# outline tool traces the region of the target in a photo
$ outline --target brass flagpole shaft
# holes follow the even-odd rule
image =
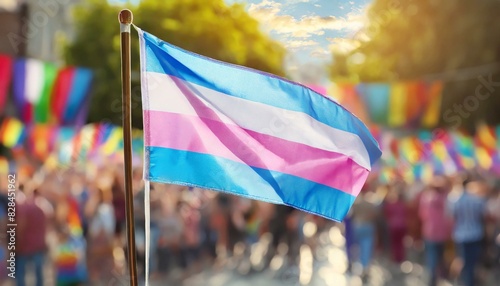
[[[130,40],[130,29],[133,19],[133,15],[130,10],[124,9],[119,13],[119,17],[121,38],[121,64],[122,86],[122,106],[123,128],[124,152],[125,189],[126,207],[127,254],[131,286],[138,286],[136,259],[136,247],[135,240],[134,217],[133,195],[132,186],[132,148],[131,144],[132,140],[131,135],[132,131],[131,120],[131,63]]]

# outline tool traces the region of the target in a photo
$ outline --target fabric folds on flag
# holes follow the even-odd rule
[[[211,189],[278,204],[284,204],[338,221],[344,218],[364,184],[373,164],[382,155],[378,145],[364,124],[347,110],[332,100],[306,87],[273,75],[207,58],[178,48],[138,29],[141,43],[141,73],[143,104],[145,159],[145,179],[150,181],[185,185]]]

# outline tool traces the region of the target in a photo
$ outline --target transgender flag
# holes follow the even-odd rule
[[[141,44],[141,67],[145,146],[145,179],[150,181],[193,186],[225,192],[277,204],[284,204],[338,221],[342,220],[350,208],[365,182],[373,164],[381,155],[378,145],[363,123],[340,105],[306,87],[273,75],[207,58],[181,49],[165,42],[148,33],[138,30]]]

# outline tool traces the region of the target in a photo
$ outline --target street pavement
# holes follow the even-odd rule
[[[313,243],[305,244],[301,246],[297,263],[289,263],[285,255],[277,254],[266,269],[259,271],[260,255],[258,246],[252,249],[252,254],[257,252],[256,256],[247,255],[239,259],[229,259],[222,269],[216,271],[212,270],[206,270],[185,280],[183,283],[175,282],[168,285],[207,286],[279,286],[285,285],[338,286],[350,285],[354,286],[361,285],[382,285],[393,286],[410,285],[414,286],[427,285],[426,273],[421,265],[405,261],[401,266],[393,264],[383,257],[376,257],[370,270],[368,281],[363,281],[358,274],[362,271],[354,264],[352,271],[348,271],[347,257],[344,250],[345,240],[338,227],[334,227],[318,236]],[[439,285],[453,285],[444,281]],[[153,285],[166,285],[164,281]],[[265,244],[260,249],[267,248]]]

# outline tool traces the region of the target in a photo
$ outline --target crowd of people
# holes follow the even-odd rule
[[[224,266],[225,259],[239,253],[250,253],[252,245],[264,237],[271,237],[268,250],[262,260],[263,269],[268,267],[274,255],[280,251],[280,244],[286,244],[289,263],[296,263],[301,243],[308,243],[303,231],[305,223],[313,222],[319,230],[336,224],[341,228],[346,239],[345,247],[349,263],[348,272],[353,273],[358,270],[364,279],[369,280],[369,270],[374,258],[387,254],[396,266],[409,259],[420,260],[409,255],[410,250],[421,253],[429,278],[429,285],[437,285],[439,278],[460,281],[466,285],[482,285],[482,270],[500,266],[500,199],[499,186],[492,181],[476,176],[460,174],[449,177],[437,176],[426,184],[407,184],[399,180],[383,185],[373,178],[366,184],[343,223],[337,223],[281,205],[275,205],[202,189],[151,183],[150,263],[151,281],[170,279],[183,280],[210,267],[216,269]],[[123,165],[114,164],[93,168],[71,168],[61,171],[26,167],[16,172],[16,285],[25,285],[28,271],[39,286],[45,281],[54,281],[53,285],[111,285],[110,281],[126,278],[126,219]],[[140,275],[144,275],[145,246],[144,187],[141,167],[135,167],[133,181],[136,248]],[[7,225],[7,183],[4,177],[1,186],[0,220],[3,227]],[[8,252],[6,239],[2,239],[0,250],[0,264],[6,263]],[[5,265],[1,265],[2,281],[8,279]],[[48,273],[53,273],[53,277],[44,277]]]
[[[477,175],[465,174],[457,174],[453,176],[436,176],[427,184],[409,186],[401,182],[394,182],[388,185],[379,185],[375,189],[367,188],[356,200],[346,221],[346,230],[351,233],[346,236],[352,240],[348,245],[355,245],[348,248],[349,257],[359,260],[363,271],[361,275],[366,276],[377,244],[381,247],[387,249],[393,262],[399,265],[408,258],[409,249],[422,249],[425,264],[428,274],[428,285],[438,285],[439,279],[447,279],[467,286],[482,285],[487,282],[485,275],[480,275],[481,271],[489,269],[498,273],[500,262],[500,195],[498,181],[485,179]],[[352,248],[357,255],[351,255]]]

